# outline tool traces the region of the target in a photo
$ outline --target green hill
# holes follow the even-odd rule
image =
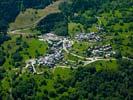
[[[132,0],[0,0],[0,100],[133,100],[133,31],[133,6],[132,8],[133,2]],[[8,30],[10,34],[6,34]],[[45,34],[49,32],[52,34]]]

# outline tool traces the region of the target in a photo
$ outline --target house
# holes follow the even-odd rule
[[[38,60],[39,66],[41,64],[42,65],[50,67],[54,67],[56,63],[58,63],[63,57],[62,50],[58,49],[59,48],[54,48],[55,52],[54,50],[52,54],[47,54],[46,56],[42,57],[41,56]]]
[[[40,41],[58,41],[63,39],[63,37],[55,35],[54,33],[46,33],[46,34],[39,36],[38,37]]]
[[[91,52],[93,56],[105,56],[109,57],[113,54],[115,54],[114,50],[113,52],[112,50],[112,46],[110,44],[106,44],[108,45],[100,46],[91,47],[87,50]]]
[[[101,41],[103,39],[99,38],[101,37],[95,34],[97,33],[92,32],[90,33],[81,33],[76,35],[75,38],[76,39],[80,41],[86,40],[89,41]]]

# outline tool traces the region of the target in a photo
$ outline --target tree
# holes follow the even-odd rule
[[[17,52],[15,52],[12,56],[12,57],[15,63],[16,62],[22,61],[23,57]]]
[[[57,95],[55,91],[49,91],[49,96],[53,98],[55,98]]]
[[[43,19],[39,22],[36,28],[37,28],[37,30],[41,31],[42,34],[50,32],[54,32],[58,35],[64,36],[68,35],[67,30],[68,25],[66,24],[68,23],[66,17],[62,14],[64,13],[55,13],[47,15],[44,19]]]
[[[4,68],[0,68],[0,79],[1,81],[4,77],[5,75],[5,71],[6,72]],[[0,84],[1,86],[1,82]]]
[[[4,64],[5,60],[5,57],[1,55],[0,56],[0,66]]]
[[[19,98],[24,99],[29,96],[33,96],[35,92],[35,87],[36,83],[34,79],[33,78],[29,78],[25,79],[21,78],[23,79],[18,81],[13,82],[13,87],[14,87],[12,91],[13,93],[12,92],[13,96],[14,100],[15,99]]]
[[[117,51],[115,55],[115,58],[119,59],[122,58],[122,55],[120,51]]]

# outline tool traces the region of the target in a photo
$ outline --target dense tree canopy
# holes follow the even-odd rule
[[[89,99],[93,100],[98,99],[107,99],[111,100],[113,99],[124,100],[125,98],[129,100],[131,100],[133,95],[132,92],[132,88],[133,88],[132,84],[133,78],[132,79],[133,73],[132,75],[133,69],[132,71],[133,64],[131,61],[125,60],[121,60],[120,62],[119,70],[115,72],[109,71],[96,71],[95,67],[90,67],[92,66],[85,68],[79,68],[75,73],[74,77],[72,77],[71,81],[67,82],[68,86],[77,88],[76,89],[76,92],[69,94],[68,98],[72,100],[75,99]]]
[[[51,31],[55,32],[55,34],[63,36],[66,36],[68,32],[67,31],[67,26],[68,28],[66,16],[62,13],[53,13],[55,14],[51,14],[47,16],[42,20],[40,22],[37,26],[37,29],[41,31],[42,34],[50,32],[53,32]]]

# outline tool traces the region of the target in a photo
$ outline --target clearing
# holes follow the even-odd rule
[[[65,0],[59,0],[55,2],[43,9],[31,9],[33,8],[28,9],[24,12],[21,12],[17,17],[15,21],[16,22],[11,23],[9,27],[9,31],[14,30],[24,29],[27,28],[25,29],[31,28],[35,25],[46,16],[49,14],[53,13],[60,12],[59,8],[59,4]]]

